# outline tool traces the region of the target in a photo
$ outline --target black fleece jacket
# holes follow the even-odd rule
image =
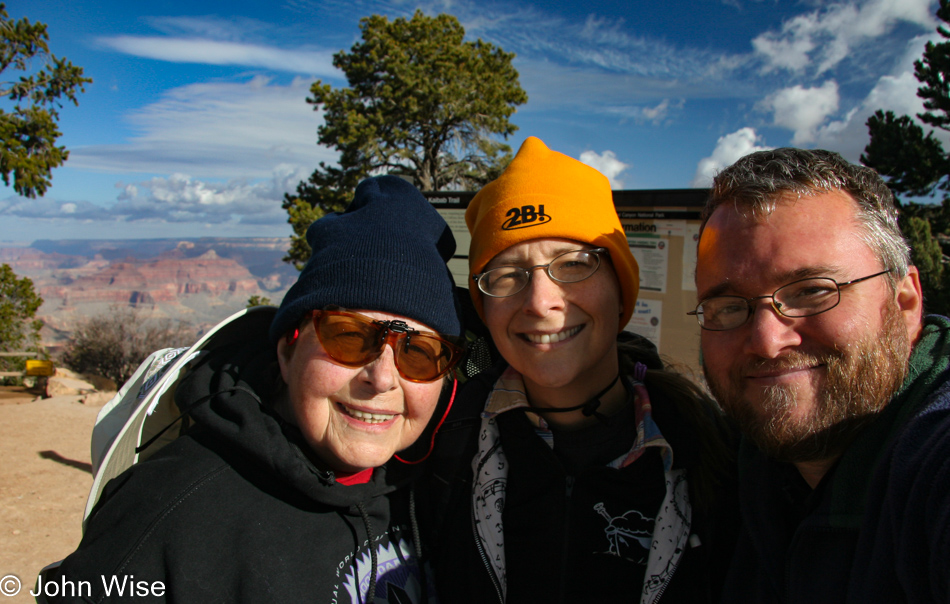
[[[306,602],[362,602],[374,600],[367,592],[372,583],[376,598],[419,603],[430,592],[416,552],[409,484],[416,471],[401,464],[375,469],[370,483],[350,486],[338,484],[331,473],[319,470],[302,453],[302,439],[296,429],[283,423],[270,409],[277,392],[276,355],[266,336],[267,321],[247,317],[245,346],[214,349],[198,361],[178,387],[176,401],[195,423],[191,430],[143,462],[132,467],[109,484],[91,516],[80,546],[47,579],[74,589],[63,589],[67,597],[49,598],[50,602]],[[152,594],[157,581],[163,586],[161,597]],[[141,587],[144,581],[149,594],[128,587]]]
[[[472,507],[473,458],[477,452],[481,412],[492,387],[507,365],[503,362],[467,381],[438,436],[425,491],[430,509],[422,516],[427,546],[432,548],[440,601],[449,603],[524,602],[561,602],[640,601],[641,582],[632,576],[606,577],[612,570],[606,566],[584,569],[575,563],[560,561],[558,554],[564,550],[567,517],[557,505],[538,505],[531,521],[532,527],[545,527],[533,531],[530,544],[512,544],[512,552],[532,548],[541,553],[537,559],[508,561],[509,579],[507,599],[503,599],[487,560],[476,544]],[[738,530],[735,477],[730,468],[722,477],[717,499],[704,507],[693,503],[692,533],[698,538],[685,554],[660,602],[703,604],[717,601]],[[652,402],[655,421],[675,452],[675,468],[685,468],[691,477],[696,470],[701,453],[697,437],[675,408],[657,396]],[[548,487],[564,489],[566,471],[540,439],[534,439],[520,448],[533,450],[538,462],[528,466],[533,472],[521,473],[526,485],[510,480],[506,500],[516,497],[515,489],[523,492]],[[586,485],[597,484],[624,490],[650,460],[643,458],[622,471],[589,467],[573,485],[571,498],[583,498]],[[520,585],[513,583],[512,569],[519,565],[533,566],[533,574],[547,579]],[[503,414],[500,419],[503,443],[506,429],[523,417],[506,418]],[[654,477],[662,490],[662,468],[657,466]],[[649,367],[663,367],[658,357],[646,360]],[[731,433],[722,437],[732,443]],[[512,469],[516,462],[508,456]]]

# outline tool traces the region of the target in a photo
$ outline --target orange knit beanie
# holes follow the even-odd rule
[[[632,315],[639,288],[639,271],[616,212],[608,179],[595,169],[563,154],[550,150],[539,138],[529,137],[523,143],[516,156],[500,177],[482,188],[469,204],[465,216],[468,228],[472,236],[469,254],[470,275],[479,274],[493,257],[511,246],[525,241],[546,238],[565,238],[607,249],[620,283],[623,299],[623,313],[620,324],[621,331]],[[477,311],[484,318],[481,292],[470,281],[470,290]]]

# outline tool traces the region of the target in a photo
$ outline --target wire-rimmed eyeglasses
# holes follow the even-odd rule
[[[480,291],[489,296],[499,298],[515,295],[526,287],[535,269],[543,268],[552,280],[561,283],[573,283],[587,279],[597,271],[601,263],[600,255],[607,252],[606,248],[594,248],[587,250],[572,250],[559,255],[546,264],[528,267],[506,266],[498,267],[472,276]]]
[[[694,311],[687,312],[688,315],[694,315],[703,329],[714,331],[730,330],[744,325],[754,313],[756,300],[769,299],[772,306],[778,314],[791,318],[800,318],[812,316],[828,311],[840,303],[840,288],[871,279],[892,272],[892,268],[871,275],[839,284],[834,279],[823,277],[803,279],[789,283],[775,290],[772,294],[746,298],[739,296],[714,296],[700,302]]]

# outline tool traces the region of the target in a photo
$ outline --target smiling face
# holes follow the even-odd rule
[[[772,456],[785,461],[809,461],[837,457],[866,418],[880,411],[903,381],[911,345],[919,333],[921,317],[920,289],[915,267],[892,290],[885,275],[842,288],[839,306],[812,317],[790,318],[778,314],[766,300],[756,300],[754,313],[745,325],[726,331],[701,331],[704,370],[711,389],[725,409],[756,444]],[[714,211],[699,242],[696,279],[699,301],[717,295],[766,296],[789,282],[808,277],[829,277],[840,283],[879,272],[886,268],[859,235],[856,203],[845,192],[833,191],[800,198],[781,197],[774,212],[758,219],[741,215],[727,202]]]
[[[319,342],[312,321],[300,328],[300,337],[291,345],[282,338],[278,344],[278,355],[282,376],[288,388],[289,412],[316,456],[332,470],[352,472],[379,466],[416,441],[426,426],[437,404],[443,383],[441,379],[428,383],[413,383],[402,378],[395,367],[392,347],[385,346],[381,356],[371,363],[359,368],[341,366],[330,359]],[[405,317],[386,313],[358,310],[360,314],[379,320],[403,320],[412,328],[421,331],[433,331],[428,327]]]
[[[618,373],[616,340],[622,307],[619,283],[610,262],[605,259],[591,277],[577,283],[560,283],[552,281],[543,268],[534,270],[527,286],[515,295],[503,298],[493,298],[482,294],[485,321],[499,351],[508,363],[522,374],[531,401],[553,403],[558,399],[582,402],[609,384]],[[529,267],[546,264],[559,255],[570,251],[595,247],[565,239],[539,239],[516,244],[501,252],[488,263],[484,270],[505,266]]]

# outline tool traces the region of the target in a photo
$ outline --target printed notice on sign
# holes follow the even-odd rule
[[[683,262],[682,289],[685,291],[695,291],[695,273],[699,235],[699,224],[691,224],[686,226],[684,239]]]
[[[655,300],[638,299],[635,306],[634,314],[625,329],[632,332],[647,338],[659,349],[660,347],[661,324],[662,320],[662,302]]]
[[[665,239],[632,236],[628,234],[627,238],[629,246],[639,266],[640,280],[640,290],[661,293],[666,293],[667,284],[668,262],[669,241]]]
[[[437,210],[449,226],[456,240],[456,250],[455,257],[467,258],[468,251],[471,241],[471,237],[465,222],[465,209],[455,209],[439,208]]]

